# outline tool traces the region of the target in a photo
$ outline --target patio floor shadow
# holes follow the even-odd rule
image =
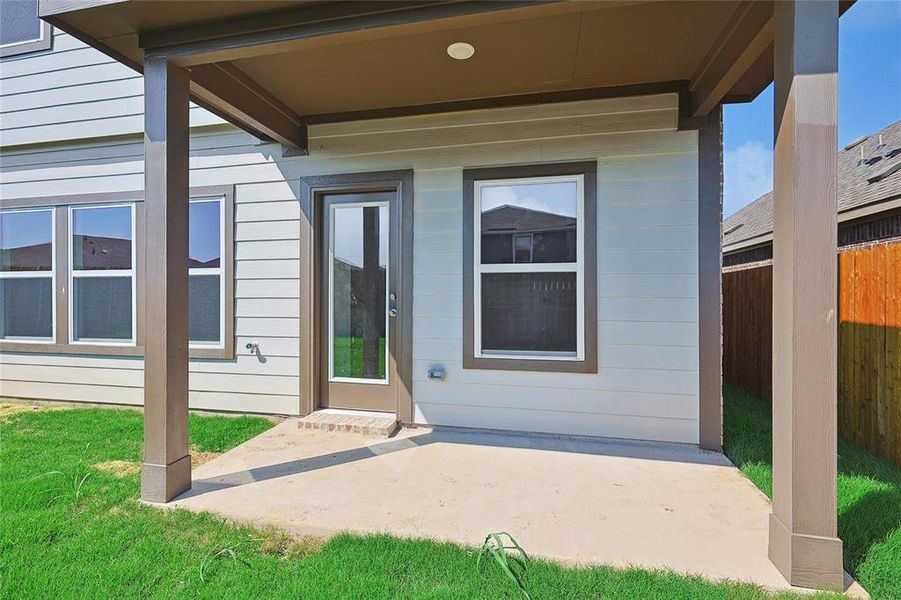
[[[287,421],[196,469],[192,489],[166,506],[213,512],[237,521],[278,527],[298,535],[332,535],[339,532],[381,533],[478,545],[489,532],[509,531],[529,553],[571,564],[600,564],[662,568],[718,579],[749,581],[772,589],[786,589],[787,583],[767,559],[768,500],[724,456],[689,446],[458,430],[403,429],[395,438],[385,440],[353,434],[298,429],[296,421]]]
[[[649,460],[655,460],[717,465],[732,465],[722,454],[703,451],[691,446],[622,440],[586,439],[569,437],[511,433],[439,429],[412,429],[392,439],[355,438],[364,444],[333,452],[254,467],[201,479],[195,474],[191,490],[182,495],[179,499],[201,495],[209,492],[332,467],[397,452],[415,449],[431,444],[465,444],[487,447],[514,448]]]

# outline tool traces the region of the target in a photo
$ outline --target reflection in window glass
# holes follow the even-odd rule
[[[34,278],[0,279],[0,307],[2,307],[2,318],[0,318],[0,338],[9,339],[20,338],[42,340],[51,340],[53,335],[53,294],[52,277]]]
[[[475,182],[475,202],[479,209],[474,283],[476,317],[475,330],[477,355],[497,357],[574,359],[582,355],[581,341],[583,312],[581,295],[582,261],[578,250],[583,197],[583,175],[556,176]]]
[[[18,44],[41,39],[43,30],[42,23],[38,17],[38,0],[1,0],[0,5],[0,45],[4,46]]]
[[[541,181],[536,183],[492,184],[482,186],[480,197],[481,225],[481,264],[498,264],[532,262],[537,263],[564,263],[576,261],[576,243],[578,193],[576,181]]]
[[[134,278],[133,218],[134,204],[81,207],[73,207],[70,211],[71,239],[69,243],[72,252],[70,313],[71,317],[71,341],[87,343],[126,343],[134,341],[135,300],[133,292]]]
[[[386,318],[387,258],[389,214],[388,206],[336,206],[332,214],[332,233],[333,255],[331,263],[331,295],[332,377],[342,377],[384,380],[386,376]]]
[[[533,262],[533,234],[518,234],[513,236],[513,242],[514,262],[519,263],[529,263]]]
[[[222,229],[220,221],[220,202],[217,200],[205,201],[191,201],[189,209],[189,268],[208,268],[219,267],[220,263],[221,233]]]
[[[189,341],[196,346],[219,346],[222,342],[222,320],[224,316],[224,297],[221,256],[223,251],[222,240],[223,233],[221,216],[222,198],[198,198],[191,201],[189,207]]]
[[[72,257],[74,270],[129,270],[132,266],[132,206],[127,206],[78,208],[72,210]]]
[[[189,339],[193,342],[220,342],[220,277],[216,275],[192,275],[189,279]]]
[[[53,211],[49,209],[0,211],[0,338],[11,340],[36,341],[52,341],[54,336],[53,241]]]
[[[52,232],[52,212],[48,210],[31,210],[0,213],[0,271],[8,272],[29,271],[52,271],[53,257]]]
[[[482,299],[482,347],[484,351],[501,351],[575,354],[577,349],[577,297],[576,272],[553,273],[491,273],[482,275],[481,295]]]
[[[133,324],[132,293],[132,284],[131,277],[85,277],[73,279],[73,331],[75,340],[86,341],[128,341],[132,339]]]

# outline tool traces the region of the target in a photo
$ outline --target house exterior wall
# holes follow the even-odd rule
[[[56,28],[52,28],[53,42],[51,50],[3,58],[0,62],[0,143],[3,147],[24,144],[48,143],[140,133],[143,129],[143,78],[139,73]],[[190,113],[192,126],[198,126],[225,123],[222,119],[192,104]]]
[[[299,180],[301,176],[402,169],[414,169],[413,401],[416,423],[535,431],[698,443],[698,371],[697,132],[677,130],[677,97],[673,94],[658,95],[310,126],[309,157],[283,158],[278,144],[264,144],[231,126],[200,120],[191,137],[190,186],[235,185],[235,323],[237,358],[233,361],[190,361],[190,404],[192,408],[287,414],[299,413],[299,265]],[[474,370],[462,368],[463,238],[463,168],[470,167],[597,159],[598,374]],[[113,139],[88,139],[96,124],[62,124],[52,118],[25,120],[29,127],[3,139],[0,198],[134,191],[143,189],[143,144],[140,135],[123,136],[128,128],[141,131],[139,78],[128,79],[86,83],[56,98],[98,98],[91,103],[118,115],[130,101],[134,116],[123,120]],[[0,354],[0,395],[80,401],[137,404],[142,403],[142,359],[132,358],[5,353]],[[447,367],[446,381],[428,381],[427,369],[436,363]],[[124,69],[118,64],[83,65],[83,74]],[[51,144],[31,145],[61,131],[72,137]],[[102,100],[119,85],[130,100]],[[248,342],[258,343],[265,362],[243,349]]]

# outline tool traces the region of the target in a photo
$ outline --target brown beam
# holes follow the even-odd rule
[[[231,121],[237,120],[290,148],[299,150],[301,154],[307,154],[307,129],[297,114],[238,68],[228,62],[190,67],[190,73],[192,96],[217,110]]]
[[[722,450],[722,232],[723,206],[723,152],[722,139],[723,129],[722,106],[718,105],[705,119],[705,125],[698,130],[698,246],[699,338],[699,444],[702,448],[718,452]]]
[[[531,7],[555,2],[559,0],[509,0],[502,2],[487,0],[443,1],[411,1],[395,2],[382,0],[370,2],[344,2],[314,3],[296,8],[177,28],[143,32],[139,34],[138,42],[139,48],[162,52],[179,65],[190,66],[283,52],[302,41],[318,37],[492,12]]]
[[[748,0],[740,3],[701,63],[691,80],[691,108],[693,116],[702,116],[707,114],[723,101],[727,94],[772,43],[774,30],[773,11],[773,3]]]
[[[775,110],[773,278],[773,507],[769,529],[769,558],[793,586],[842,589],[842,541],[837,537],[836,480],[837,476],[836,341],[837,278],[836,269],[836,220],[838,19],[839,7],[835,0],[778,2],[775,14]]]
[[[148,56],[145,60],[145,244],[151,251],[145,256],[144,379],[144,461],[142,466],[141,499],[152,502],[167,502],[191,486],[191,461],[188,448],[188,306],[189,91],[189,80],[187,72],[162,58]]]

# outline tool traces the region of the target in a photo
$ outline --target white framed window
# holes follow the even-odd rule
[[[220,196],[191,198],[189,209],[189,344],[195,348],[223,348],[226,337],[226,281],[223,270],[226,255],[224,230],[225,216],[225,198]]]
[[[51,208],[5,210],[0,213],[0,312],[0,339],[11,342],[53,343],[56,335],[56,298],[55,269],[56,257],[54,237],[55,227],[55,211]]]
[[[52,44],[52,27],[38,17],[38,0],[1,0],[0,5],[0,57],[12,56],[50,49]]]
[[[136,262],[135,203],[69,206],[68,250],[69,254],[69,339],[72,344],[135,345],[137,331],[135,266]]]
[[[473,266],[475,356],[527,360],[583,360],[585,352],[584,315],[584,175],[570,175],[474,181]]]
[[[33,198],[3,198],[3,208],[0,212],[0,351],[142,356],[145,333],[141,324],[143,307],[139,293],[143,285],[143,265],[154,250],[146,247],[143,232],[143,194],[138,191],[56,196],[38,201]],[[234,318],[234,186],[224,185],[195,188],[190,190],[188,266],[189,270],[189,337],[190,357],[200,359],[232,359],[235,355]]]

